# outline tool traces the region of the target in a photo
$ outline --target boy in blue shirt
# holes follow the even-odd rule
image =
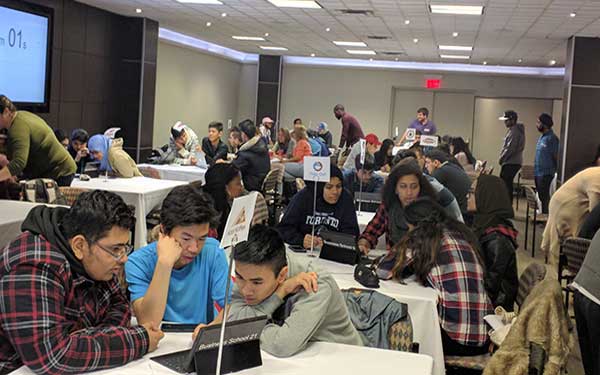
[[[162,321],[197,324],[202,323],[210,323],[215,317],[214,304],[224,307],[228,265],[224,253],[217,240],[207,237],[210,225],[218,218],[218,213],[213,207],[212,201],[208,195],[188,185],[175,187],[163,201],[160,217],[161,231],[159,240],[133,252],[125,266],[126,279],[128,283],[133,309],[139,323],[152,322],[158,324]]]

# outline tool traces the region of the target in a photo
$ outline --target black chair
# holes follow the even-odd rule
[[[518,211],[519,203],[519,198],[522,194],[523,190],[521,184],[522,186],[521,180],[524,180],[524,183],[527,183],[528,185],[535,184],[534,165],[523,165],[518,175],[517,186],[517,195],[516,208]]]
[[[532,227],[532,243],[531,256],[535,258],[536,232],[536,224],[543,222],[537,218],[537,210],[542,208],[538,204],[536,194],[533,187],[526,185],[522,187],[525,192],[527,205],[526,212],[526,224],[525,233],[524,250],[527,250],[528,234],[529,230],[530,214],[530,210],[532,210],[533,214],[531,217]],[[546,257],[546,263],[547,261],[547,255]]]
[[[564,240],[561,245],[560,250],[558,268],[558,280],[565,294],[565,305],[568,311],[569,301],[569,296],[570,292],[569,285],[573,280],[580,269],[591,242],[590,240],[577,237],[571,237]],[[566,281],[566,285],[564,287],[562,281]]]

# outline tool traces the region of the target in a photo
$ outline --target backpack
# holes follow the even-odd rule
[[[56,182],[53,179],[39,178],[37,179],[33,179],[20,182],[23,200],[33,202],[64,205],[67,205],[67,201],[61,192]]]

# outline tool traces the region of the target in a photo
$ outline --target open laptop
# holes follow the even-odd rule
[[[150,359],[172,370],[183,374],[196,372],[195,353],[200,350],[215,350],[214,363],[203,363],[203,365],[216,367],[217,356],[216,351],[219,345],[221,325],[212,325],[202,329],[194,341],[191,349],[166,354],[152,357]],[[224,341],[225,348],[229,345],[228,341],[237,344],[244,341],[258,340],[267,320],[266,316],[259,317],[226,322]],[[235,351],[237,357],[244,355],[243,352]],[[225,350],[224,352],[224,361],[225,359]],[[237,359],[243,360],[242,357]]]
[[[323,241],[323,245],[320,254],[320,258],[346,264],[353,265],[357,264],[360,254],[355,236],[348,234],[332,231],[323,227],[319,232],[319,237],[321,237]]]

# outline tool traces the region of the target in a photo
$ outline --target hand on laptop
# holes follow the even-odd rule
[[[149,338],[148,353],[156,350],[159,342],[164,336],[164,333],[160,330],[156,324],[150,322],[140,325],[145,328],[148,334]]]
[[[208,325],[206,324],[201,324],[203,323],[199,324],[198,325],[194,330],[192,337],[192,340],[195,340],[197,336],[203,328],[208,327]]]
[[[358,247],[361,252],[367,256],[370,250],[370,243],[365,239],[363,238],[358,241]]]
[[[323,241],[320,237],[314,236],[314,237],[308,234],[304,237],[303,243],[303,247],[307,249],[311,249],[311,239],[314,239],[314,248],[321,248],[323,245]]]
[[[295,276],[286,280],[280,285],[276,291],[277,295],[283,300],[287,295],[291,294],[296,293],[303,289],[308,293],[317,292],[318,288],[318,275],[314,272],[301,272]]]
[[[182,248],[175,238],[172,237],[161,232],[159,235],[159,239],[157,245],[157,251],[158,261],[164,262],[169,266],[173,267],[175,263],[180,257],[182,252]]]

